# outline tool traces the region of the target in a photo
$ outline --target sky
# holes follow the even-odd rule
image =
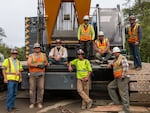
[[[7,38],[3,38],[3,43],[4,43],[8,46],[12,48],[15,47],[21,47],[25,46],[25,27],[24,18],[27,17],[32,17],[37,15],[37,0],[0,0],[0,27],[2,27],[4,29],[5,33],[7,36]],[[125,3],[125,0],[92,0],[91,5],[91,7],[95,7],[98,3],[101,8],[116,8],[117,4],[120,4],[121,7],[123,7],[122,4]]]

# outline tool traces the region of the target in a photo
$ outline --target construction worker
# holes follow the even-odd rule
[[[135,22],[136,18],[134,15],[132,15],[129,17],[130,23],[130,25],[126,31],[126,32],[128,35],[127,41],[128,41],[129,46],[131,55],[133,56],[134,66],[134,68],[137,70],[141,70],[142,68],[141,59],[140,52],[140,48],[139,50],[140,46],[140,41],[142,37],[142,30],[141,26],[137,23]]]
[[[113,102],[108,105],[114,105],[112,104],[118,105],[120,104],[119,97],[117,94],[117,89],[119,90],[119,94],[121,98],[123,106],[123,110],[117,113],[130,113],[129,108],[129,94],[128,90],[129,91],[128,87],[129,79],[129,75],[127,75],[128,71],[129,64],[128,63],[126,57],[120,54],[120,49],[118,47],[114,47],[113,49],[113,53],[115,57],[115,59],[108,65],[108,69],[109,68],[113,67],[114,80],[108,84],[108,92],[110,96],[113,101]]]
[[[68,66],[68,70],[71,71],[73,71],[72,65],[74,65],[76,67],[77,73],[76,71],[77,83],[77,90],[82,99],[82,104],[81,108],[84,109],[90,109],[92,106],[93,101],[92,100],[89,96],[89,87],[90,77],[92,70],[91,65],[88,59],[84,59],[84,51],[81,49],[80,48],[77,52],[77,56],[79,57],[71,61],[70,62]]]
[[[94,41],[95,36],[95,32],[93,26],[89,24],[89,17],[90,16],[86,15],[83,17],[84,23],[79,26],[78,31],[78,38],[80,45],[80,47],[83,51],[84,49],[85,55],[86,58],[90,58],[90,51],[92,43],[93,39]]]
[[[7,107],[8,113],[14,113],[16,108],[15,107],[15,103],[18,86],[18,83],[22,82],[22,78],[21,71],[23,71],[23,70],[22,66],[20,62],[17,58],[17,56],[18,52],[16,48],[15,48],[13,49],[12,49],[10,53],[11,53],[11,56],[10,57],[5,59],[2,65],[2,71],[4,78],[4,83],[7,83],[7,91],[8,89],[7,96]]]
[[[42,53],[40,49],[40,45],[39,43],[35,43],[33,47],[34,51],[33,53],[29,55],[27,62],[27,63],[29,67],[29,83],[30,87],[29,87],[30,103],[29,108],[34,108],[36,103],[37,105],[38,108],[42,108],[43,106],[43,102],[44,86],[44,80],[45,70],[45,66],[47,66],[48,62],[47,58],[45,53]]]
[[[62,41],[60,39],[56,39],[56,46],[52,48],[49,54],[49,64],[67,64],[68,62],[68,56],[67,49],[66,48],[62,46]]]
[[[110,44],[108,38],[105,38],[104,35],[103,31],[99,31],[98,33],[98,37],[94,42],[94,49],[96,52],[96,58],[97,58],[101,61],[103,62],[101,63],[108,63],[108,59],[111,57]]]

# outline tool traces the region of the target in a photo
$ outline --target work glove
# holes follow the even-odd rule
[[[40,64],[36,67],[43,69],[41,68],[45,68],[45,65],[43,64]]]

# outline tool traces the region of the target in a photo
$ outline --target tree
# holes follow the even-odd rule
[[[2,37],[6,37],[4,30],[1,26],[0,28],[0,36]]]

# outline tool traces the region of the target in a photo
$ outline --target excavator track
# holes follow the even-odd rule
[[[142,70],[138,71],[134,69],[130,69],[129,73],[130,77],[130,81],[129,85],[130,91],[130,101],[137,102],[141,102],[150,103],[150,71],[149,66],[150,68],[150,63],[143,63],[142,66]]]

